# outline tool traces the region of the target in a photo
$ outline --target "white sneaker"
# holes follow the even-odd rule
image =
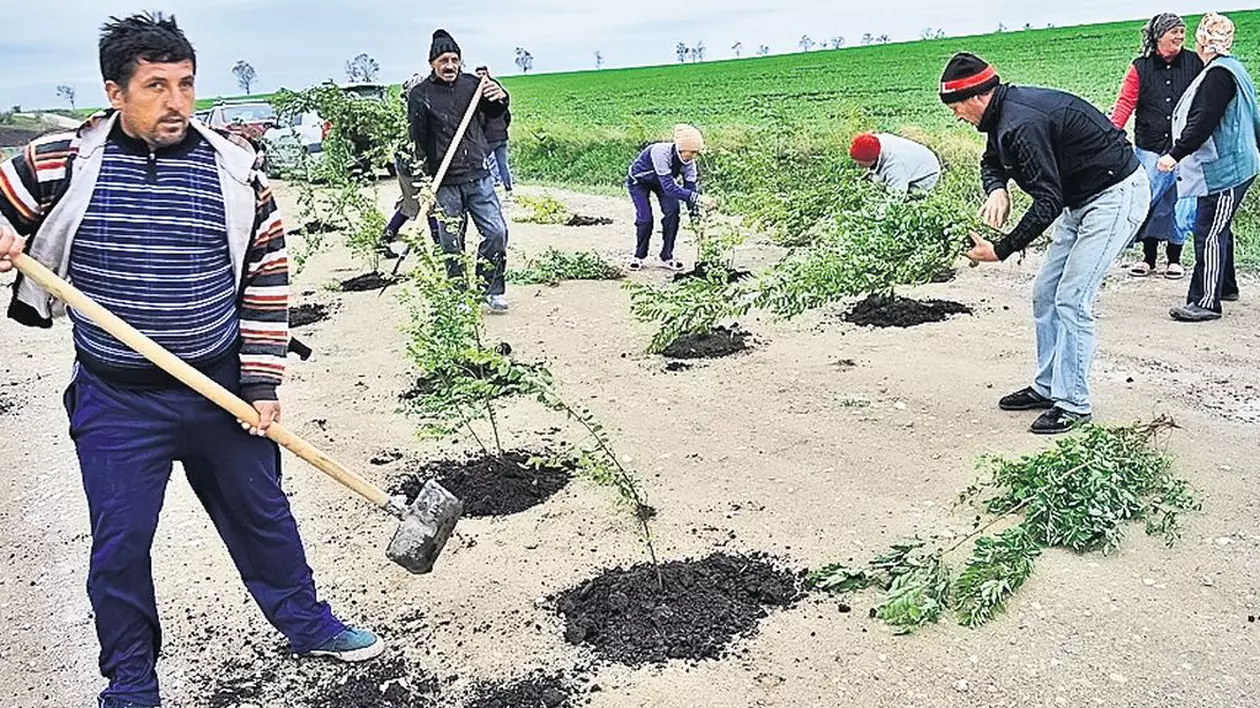
[[[488,295],[485,300],[486,304],[492,312],[500,313],[509,311],[510,306],[509,302],[504,295]]]

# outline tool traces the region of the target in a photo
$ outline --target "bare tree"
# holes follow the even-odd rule
[[[56,87],[56,90],[58,97],[68,101],[72,110],[75,110],[75,104],[76,94],[75,90],[72,86],[63,84]]]
[[[862,45],[871,45],[874,41],[874,36],[868,32],[863,34],[861,41]]]
[[[771,48],[767,45],[763,44],[759,46],[757,51],[757,55],[761,56],[765,56],[769,54]]]
[[[806,52],[810,51],[815,44],[814,40],[808,35],[802,35],[798,43],[802,50]]]
[[[594,54],[595,58],[596,69],[602,69],[604,62],[604,58],[601,51],[597,50]]]
[[[677,58],[679,63],[684,63],[690,53],[690,49],[684,43],[680,42],[676,45],[676,50]]]
[[[1004,23],[1000,22],[999,21],[996,32],[1003,32],[1007,29]]]
[[[938,28],[934,36],[934,39],[943,39],[947,36],[944,30]]]
[[[243,60],[239,60],[232,69],[232,72],[236,78],[239,86],[247,95],[251,95],[251,89],[256,79],[256,71],[252,65]]]
[[[742,42],[738,41],[731,46],[731,48],[737,58],[741,57],[742,47]]]
[[[875,41],[880,44],[886,44],[890,42],[889,35],[885,34],[881,34]]]
[[[705,57],[706,48],[703,41],[699,41],[692,51],[693,61],[703,61]]]
[[[361,53],[346,62],[346,78],[350,82],[370,83],[376,81],[380,68],[378,62],[367,53]]]
[[[522,47],[516,47],[515,52],[516,58],[514,64],[524,73],[528,73],[533,67],[533,58],[532,54]]]
[[[828,40],[827,45],[834,49],[839,49],[844,46],[846,41],[844,37],[838,35],[834,36]]]
[[[920,38],[924,40],[932,39],[935,35],[935,30],[931,27],[927,27],[920,31]]]

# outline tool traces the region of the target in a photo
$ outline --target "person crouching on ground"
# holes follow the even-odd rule
[[[1049,89],[1002,84],[994,69],[977,56],[960,52],[949,61],[941,78],[940,97],[958,117],[988,136],[981,163],[982,185],[988,196],[981,213],[985,224],[998,230],[1011,213],[1007,185],[1012,178],[1033,200],[1032,206],[1007,236],[995,244],[972,232],[973,248],[965,255],[974,262],[996,262],[1022,250],[1057,221],[1056,229],[1034,285],[1033,302],[1037,363],[1033,385],[1003,397],[998,406],[1004,410],[1046,410],[1029,428],[1036,434],[1058,434],[1091,419],[1089,376],[1095,350],[1094,301],[1108,268],[1146,219],[1150,198],[1149,182],[1125,134],[1089,103],[1070,93]]]
[[[659,261],[664,268],[679,271],[685,266],[674,257],[674,248],[680,224],[680,204],[686,203],[694,219],[700,208],[716,208],[716,200],[699,192],[696,158],[704,148],[703,137],[698,129],[689,125],[675,125],[673,142],[658,142],[646,147],[631,164],[626,185],[635,208],[636,244],[635,256],[627,266],[632,270],[640,270],[647,255],[654,226],[654,218],[649,195],[655,194],[660,205],[662,214],[662,248]]]
[[[935,187],[940,178],[941,166],[938,158],[929,148],[911,140],[887,133],[862,133],[854,138],[850,147],[850,157],[860,166],[867,170],[865,177],[875,183],[884,185],[889,192],[903,196],[914,196],[925,195]]]

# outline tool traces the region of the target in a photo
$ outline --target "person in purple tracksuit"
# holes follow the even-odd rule
[[[655,194],[661,207],[663,244],[660,254],[661,265],[671,270],[682,270],[684,265],[674,257],[674,247],[680,223],[680,205],[686,203],[694,218],[698,208],[713,208],[717,205],[714,198],[699,193],[696,159],[705,146],[699,130],[689,125],[682,124],[675,126],[673,142],[654,143],[643,150],[630,166],[626,184],[637,214],[635,220],[637,241],[635,255],[628,265],[631,270],[640,270],[647,255],[654,226],[654,216],[648,195]]]

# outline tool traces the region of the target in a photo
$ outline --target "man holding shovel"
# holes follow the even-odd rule
[[[477,109],[483,118],[498,118],[508,109],[509,96],[498,83],[488,77],[483,79],[462,72],[461,49],[445,30],[439,29],[434,33],[429,56],[432,73],[409,91],[407,96],[409,129],[418,157],[417,171],[431,177],[437,175],[448,150],[453,152],[448,169],[437,186],[436,196],[441,212],[437,220],[440,243],[445,253],[463,255],[465,218],[470,216],[483,238],[478,250],[477,270],[486,290],[486,305],[494,312],[506,312],[509,307],[505,292],[507,226],[486,163],[488,149],[480,120],[463,121],[474,100],[479,102]],[[463,267],[459,257],[448,257],[447,272],[453,278],[463,278]],[[462,124],[467,126],[461,141],[456,137]]]
[[[110,683],[100,697],[101,708],[144,708],[160,704],[156,670],[161,636],[152,580],[150,551],[173,461],[179,460],[192,487],[224,541],[250,593],[295,653],[359,661],[379,656],[384,645],[370,632],[348,628],[318,599],[299,535],[280,483],[277,445],[261,436],[281,418],[277,391],[286,367],[288,274],[284,232],[276,205],[248,145],[189,121],[194,106],[195,52],[173,19],[159,15],[136,15],[103,25],[99,59],[111,110],[94,117],[77,131],[41,137],[0,167],[0,273],[21,256],[51,269],[179,358],[251,404],[258,413],[258,426],[240,421],[176,381],[77,309],[70,310],[76,354],[74,377],[64,397],[88,503],[93,542],[87,584],[101,648],[100,670]],[[50,327],[55,305],[48,292],[20,275],[8,315],[28,326]]]
[[[1073,95],[1055,90],[1002,84],[993,68],[977,56],[960,52],[949,61],[941,78],[940,96],[957,117],[988,135],[981,165],[982,184],[988,196],[981,213],[985,224],[996,230],[1009,218],[1010,201],[1007,189],[1012,178],[1034,200],[1031,207],[1009,234],[995,244],[973,233],[974,246],[966,255],[973,263],[1000,261],[1023,249],[1058,221],[1033,289],[1033,302],[1037,363],[1033,385],[1003,397],[998,404],[1002,410],[1045,410],[1029,429],[1038,434],[1059,434],[1091,419],[1089,376],[1095,348],[1093,303],[1109,266],[1146,218],[1150,196],[1148,179],[1125,135],[1091,104]]]

